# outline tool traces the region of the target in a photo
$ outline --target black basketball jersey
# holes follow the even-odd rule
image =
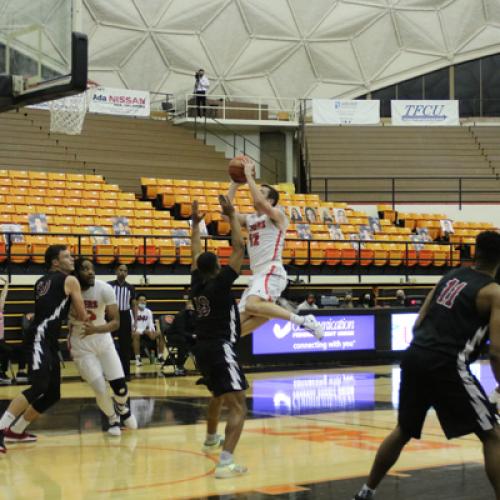
[[[420,325],[414,329],[413,345],[440,352],[449,356],[458,357],[465,363],[473,362],[477,358],[481,348],[488,338],[489,317],[480,317],[476,307],[476,298],[479,291],[484,287],[494,282],[493,278],[471,268],[460,268],[445,275],[437,285],[426,316]]]
[[[235,343],[240,335],[240,321],[238,309],[230,288],[239,275],[229,266],[224,266],[216,277],[204,281],[200,272],[196,269],[191,275],[191,294],[197,314],[195,322],[195,332],[198,340],[225,340]]]
[[[67,275],[61,272],[57,271],[55,272],[50,272],[38,280],[35,285],[35,312],[33,321],[31,327],[32,340],[35,342],[44,342],[48,343],[55,348],[58,347],[58,339],[61,329],[61,322],[67,318],[71,302],[70,297],[66,295],[64,286]]]

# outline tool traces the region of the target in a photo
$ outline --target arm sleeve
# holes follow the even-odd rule
[[[234,271],[230,266],[224,266],[219,273],[217,277],[217,283],[220,288],[225,290],[230,291],[233,283],[238,278],[239,274]]]
[[[130,285],[130,301],[135,300],[136,298],[136,291],[134,286],[132,285]]]
[[[112,287],[106,283],[103,289],[102,295],[103,301],[106,307],[107,306],[117,304],[116,297],[114,291]]]

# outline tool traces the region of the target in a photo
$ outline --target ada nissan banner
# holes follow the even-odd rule
[[[347,100],[325,99],[312,99],[313,123],[318,124],[351,125],[364,125],[379,124],[380,120],[380,101],[376,100]]]
[[[150,97],[149,92],[125,89],[115,89],[100,87],[91,89],[89,100],[89,112],[93,113],[147,117],[150,115]]]
[[[392,125],[399,126],[442,126],[459,125],[459,104],[458,100],[433,100],[429,101],[423,100],[392,100],[391,105]]]

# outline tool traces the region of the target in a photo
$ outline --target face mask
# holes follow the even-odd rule
[[[146,308],[146,304],[142,303],[140,303],[139,305],[138,303],[138,308],[142,310],[144,310]]]

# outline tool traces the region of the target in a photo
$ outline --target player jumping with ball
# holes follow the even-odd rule
[[[247,335],[272,318],[277,318],[289,321],[312,333],[318,340],[324,337],[323,328],[313,315],[301,316],[292,313],[275,303],[287,285],[287,275],[282,262],[282,254],[288,222],[286,215],[277,206],[279,199],[279,193],[269,185],[263,183],[259,188],[254,179],[255,165],[247,156],[241,160],[244,167],[244,174],[250,190],[256,212],[245,216],[238,213],[240,224],[248,229],[248,239],[247,248],[253,275],[241,298],[239,306],[241,323],[242,336]],[[227,197],[232,201],[240,184],[233,181],[230,186]]]

